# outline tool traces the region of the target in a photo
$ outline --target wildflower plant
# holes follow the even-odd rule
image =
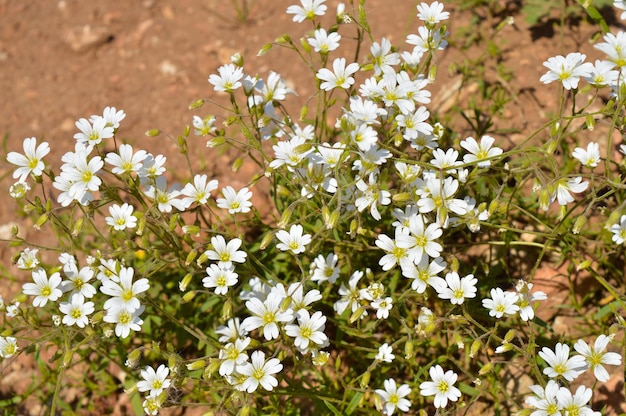
[[[455,17],[441,1],[415,4],[419,25],[397,45],[377,36],[367,22],[365,1],[353,6],[339,5],[334,25],[325,24],[330,9],[325,0],[303,0],[285,10],[295,22],[315,25],[297,43],[288,34],[261,48],[260,55],[283,46],[305,61],[315,93],[298,112],[291,112],[294,93],[276,71],[263,78],[237,55],[207,77],[212,94],[227,96],[230,107],[216,107],[225,113],[194,115],[177,140],[180,152],[190,161],[189,141],[204,140],[207,154],[229,146],[241,150],[258,172],[242,187],[193,169],[170,176],[166,156],[120,143],[125,113],[113,107],[76,123],[75,143],[58,162],[49,160],[50,145],[35,138],[24,139],[23,153],[11,150],[5,159],[15,168],[10,194],[41,232],[52,231],[58,242],[53,246],[23,239],[16,228],[10,245],[22,248],[15,258],[15,274],[28,281],[15,299],[2,302],[1,360],[32,353],[39,361],[49,348],[55,349],[40,385],[34,379],[28,394],[39,394],[51,413],[78,405],[64,402],[61,392],[70,378],[69,368],[87,368],[85,379],[72,381],[93,396],[102,390],[88,380],[97,379],[131,395],[136,413],[157,414],[161,408],[202,405],[215,414],[391,414],[423,409],[434,414],[455,414],[473,406],[527,414],[588,414],[602,407],[592,397],[611,376],[610,367],[622,366],[624,295],[623,272],[626,208],[621,157],[614,150],[613,131],[624,131],[623,33],[607,33],[596,47],[608,56],[594,67],[580,51],[546,58],[547,73],[537,80],[538,86],[554,90],[560,112],[517,145],[477,125],[471,136],[440,123],[431,99],[440,51],[450,46],[447,22]],[[586,271],[595,285],[589,294],[577,293],[573,279],[567,304],[584,330],[578,338],[557,331],[543,310],[551,297],[532,282],[542,264],[565,263],[569,272]],[[532,381],[526,390],[509,391],[500,381],[514,364]],[[105,375],[107,364],[120,366],[126,375],[117,381]],[[587,372],[597,381],[575,388],[571,383]],[[213,99],[200,99],[189,106],[197,113],[208,108]],[[271,191],[266,206],[256,201],[262,183]],[[609,98],[600,110],[590,110],[603,93]],[[593,128],[600,118],[609,126],[608,131]],[[358,39],[357,54],[344,39]],[[594,91],[588,103],[582,90]]]

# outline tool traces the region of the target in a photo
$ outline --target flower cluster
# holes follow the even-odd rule
[[[172,182],[166,156],[117,142],[125,112],[109,106],[101,114],[78,120],[73,151],[63,154],[57,174],[42,161],[50,152],[49,144],[30,137],[23,141],[23,153],[9,152],[6,160],[15,166],[10,194],[37,216],[36,228],[50,222],[59,236],[58,263],[46,264],[43,245],[24,248],[14,262],[33,279],[8,306],[0,296],[0,308],[12,330],[35,325],[39,329],[56,328],[65,349],[64,367],[74,354],[88,354],[86,347],[102,341],[131,347],[126,366],[135,370],[140,359],[168,364],[142,365],[133,388],[142,394],[146,415],[180,403],[182,394],[213,401],[218,412],[234,407],[248,413],[252,404],[276,411],[274,398],[310,387],[326,413],[369,406],[387,416],[420,407],[452,412],[495,393],[480,385],[486,378],[498,379],[491,355],[528,359],[539,378],[517,405],[526,404],[536,414],[596,414],[589,406],[593,390],[581,385],[573,394],[569,384],[589,369],[600,383],[611,379],[605,365],[622,365],[621,355],[607,350],[618,326],[599,334],[591,346],[584,338],[572,344],[561,338],[554,348],[539,344],[545,325],[535,315],[548,297],[531,279],[550,252],[582,252],[569,237],[581,231],[584,219],[599,201],[619,205],[598,189],[598,181],[617,185],[593,173],[604,163],[609,173],[611,155],[602,158],[598,141],[569,148],[571,122],[582,115],[561,116],[550,127],[550,142],[527,151],[504,149],[506,141],[493,131],[477,127],[471,135],[452,132],[430,106],[437,52],[448,47],[446,23],[450,14],[439,1],[416,5],[420,26],[399,47],[364,30],[369,26],[340,4],[335,25],[324,28],[318,18],[327,14],[326,0],[302,0],[285,11],[297,23],[313,20],[314,26],[297,45],[286,34],[274,43],[296,50],[310,68],[320,114],[291,118],[284,101],[296,93],[276,71],[262,77],[245,67],[239,54],[207,78],[214,92],[228,98],[233,110],[218,129],[216,115],[195,115],[178,141],[184,155],[191,130],[209,149],[227,144],[243,149],[261,171],[239,190],[192,170],[183,185]],[[626,65],[626,35],[608,33],[596,47],[608,57],[591,65],[580,52],[548,58],[541,83],[562,82],[562,96],[577,94],[581,77],[596,89],[610,87],[616,100],[623,95],[621,68]],[[622,204],[593,238],[619,249],[626,239],[626,215],[621,215]],[[519,247],[542,250],[531,271],[514,269],[507,256]],[[371,42],[367,55],[357,61],[345,42],[353,26],[362,40],[369,33]],[[0,336],[0,359],[20,353],[21,334],[8,331]],[[256,182],[268,180],[272,205],[267,215],[252,198]],[[571,162],[562,171],[538,159],[554,154],[560,144],[569,150],[558,155]],[[611,288],[611,309],[623,306],[612,283],[593,270],[604,288]],[[42,197],[33,197],[32,180],[42,185]],[[244,134],[246,141],[231,137],[230,128]],[[558,218],[549,210],[558,201]],[[46,312],[54,325],[42,324]],[[480,370],[473,361],[485,361]]]

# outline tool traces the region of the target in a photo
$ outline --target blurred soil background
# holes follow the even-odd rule
[[[99,113],[108,105],[124,110],[127,115],[118,132],[117,140],[168,158],[167,169],[176,178],[189,178],[185,158],[177,152],[176,140],[195,115],[218,114],[218,126],[224,119],[224,112],[208,104],[196,110],[188,110],[189,104],[202,97],[219,102],[225,97],[216,93],[206,79],[237,52],[243,54],[245,71],[265,78],[271,70],[280,73],[297,95],[287,97],[296,113],[314,92],[313,75],[292,51],[276,46],[263,57],[256,57],[259,48],[287,32],[296,41],[313,28],[310,22],[296,24],[284,10],[296,0],[248,0],[248,16],[240,16],[231,2],[224,0],[113,0],[103,1],[73,0],[0,0],[0,136],[5,136],[0,167],[0,191],[4,193],[0,207],[0,239],[9,239],[11,226],[19,225],[21,237],[52,242],[51,236],[37,234],[30,221],[17,214],[15,203],[7,196],[13,168],[5,160],[6,151],[22,151],[23,138],[32,137],[49,142],[52,151],[45,159],[47,165],[59,169],[61,155],[74,148],[75,121]],[[473,131],[459,114],[469,109],[471,101],[484,99],[486,86],[496,85],[510,93],[512,100],[504,107],[493,128],[497,143],[506,150],[548,121],[558,106],[557,85],[542,86],[538,78],[547,71],[541,64],[551,56],[577,51],[586,53],[588,62],[602,57],[589,40],[599,28],[583,20],[570,21],[561,33],[558,12],[544,17],[539,23],[529,27],[520,12],[522,1],[493,2],[495,14],[479,7],[461,10],[462,1],[444,2],[451,15],[448,26],[451,47],[438,55],[438,77],[431,89],[433,101],[428,110],[445,118],[462,135]],[[401,48],[410,49],[404,40],[419,27],[414,0],[368,0],[366,6],[370,25],[378,43],[383,35]],[[198,172],[220,180],[220,187],[230,184],[240,189],[258,169],[245,163],[237,174],[230,167],[237,156],[231,152],[220,154],[205,147],[206,139],[191,134],[190,148]],[[27,387],[37,372],[28,357],[21,356],[0,366],[0,398],[10,398]],[[0,293],[7,302],[20,290],[22,282],[8,279],[9,273],[28,280],[10,261],[16,250],[0,241],[3,276]],[[545,268],[539,271],[536,285],[554,297],[554,308],[568,280],[563,269]],[[623,392],[624,374],[616,374],[602,390],[610,415],[625,411]],[[481,62],[482,79],[464,80],[454,64]],[[103,408],[114,409],[114,414],[131,414],[128,400],[124,394],[112,395]],[[485,48],[472,43],[472,35],[492,40],[502,53],[496,58],[485,55]],[[342,50],[352,50],[354,29],[341,27]],[[510,388],[527,390],[530,381],[510,371]],[[614,30],[624,30],[611,7],[601,11]],[[333,24],[337,0],[328,0],[328,15],[322,20],[326,28]],[[262,184],[252,189],[258,204],[269,198]],[[40,414],[41,404],[26,401],[23,414]],[[66,400],[88,400],[75,391],[63,391]],[[202,414],[202,409],[179,409],[168,414]],[[145,131],[157,128],[165,133],[157,137],[146,137]],[[112,376],[124,379],[124,368],[111,368]],[[562,321],[562,331],[572,330],[568,321]],[[508,72],[513,75],[507,79],[501,75]]]

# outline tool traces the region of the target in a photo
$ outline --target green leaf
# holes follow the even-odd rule
[[[324,403],[328,409],[332,411],[335,416],[342,416],[342,414],[334,405],[329,402],[325,400],[324,399]]]
[[[352,398],[345,412],[346,415],[351,415],[357,407],[360,401],[364,394],[363,392],[357,392]]]

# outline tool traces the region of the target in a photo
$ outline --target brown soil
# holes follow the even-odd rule
[[[313,92],[310,75],[290,51],[277,47],[263,57],[256,56],[260,47],[286,32],[297,40],[311,25],[294,23],[284,12],[292,0],[247,0],[251,7],[248,20],[240,21],[230,2],[214,0],[150,0],[91,2],[76,0],[16,1],[0,0],[0,90],[4,99],[0,101],[0,135],[6,135],[6,149],[20,151],[23,138],[34,136],[49,142],[53,151],[45,160],[58,167],[59,156],[73,148],[76,119],[102,113],[104,106],[115,106],[128,114],[120,129],[121,140],[155,153],[167,154],[170,172],[185,172],[185,160],[176,151],[176,138],[195,115],[205,116],[220,110],[207,106],[190,112],[188,105],[199,98],[221,99],[207,82],[208,76],[238,51],[245,57],[245,70],[265,77],[271,70],[279,72],[299,95],[291,100],[299,104],[306,101]],[[485,67],[485,78],[490,82],[501,82],[516,98],[507,106],[497,127],[518,130],[500,138],[514,143],[546,122],[556,105],[556,86],[540,87],[539,78],[545,71],[541,63],[550,56],[576,51],[587,53],[589,62],[601,56],[587,41],[596,29],[583,21],[572,25],[562,37],[551,23],[529,29],[517,13],[515,2],[501,0],[502,15],[487,18],[487,24],[475,29],[488,38],[496,26],[513,14],[516,22],[505,26],[495,40],[503,51],[501,64],[516,74],[506,82],[496,74],[494,62]],[[439,75],[433,91],[432,112],[445,112],[455,105],[463,107],[478,90],[477,84],[461,85],[459,76],[448,66],[465,58],[475,58],[483,51],[474,46],[465,51],[451,48],[439,56]],[[404,38],[418,27],[414,2],[380,0],[368,0],[367,7],[370,24],[378,42],[383,35],[401,47],[405,47]],[[235,158],[230,153],[219,157],[204,147],[205,139],[192,137],[193,154],[202,160],[203,169],[220,180],[221,185],[235,182],[235,187],[244,185],[256,168],[246,165],[236,176],[229,167]],[[15,205],[5,196],[5,203],[0,205],[0,238],[8,238],[7,229],[13,222],[22,225],[22,235],[33,237],[35,233],[29,223],[15,215]],[[5,381],[33,367],[22,358],[2,367],[1,397],[16,391]],[[457,12],[447,5],[452,12],[449,28],[457,47],[465,40],[454,35],[469,24],[470,12]],[[0,163],[0,191],[5,192],[12,183],[10,167],[3,157]],[[15,251],[0,243],[0,257],[11,272],[18,272],[8,261]],[[6,301],[19,291],[20,285],[3,285],[1,292]],[[458,117],[452,120],[460,134],[470,134],[469,126]],[[143,132],[156,128],[167,133],[155,138],[146,137]],[[328,22],[332,22],[336,1],[330,0]],[[128,408],[123,405],[117,406],[121,415]],[[26,411],[36,415],[37,405]],[[609,10],[607,17],[614,21],[613,12]],[[623,386],[623,373],[616,391]],[[345,49],[350,47],[347,36]]]

